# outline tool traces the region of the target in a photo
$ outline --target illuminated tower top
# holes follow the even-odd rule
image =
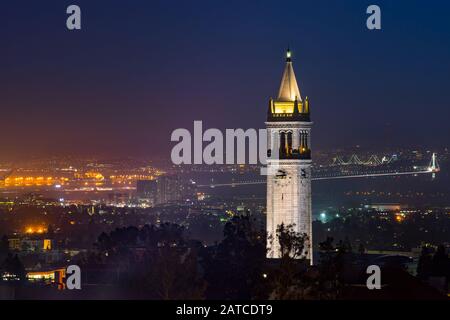
[[[296,79],[294,71],[292,64],[291,51],[288,49],[286,53],[286,63],[282,78],[281,84],[280,86],[277,101],[295,101],[296,99],[300,101],[302,100]]]
[[[295,121],[310,122],[310,110],[308,98],[302,99],[295,75],[292,62],[292,52],[288,49],[286,53],[286,62],[277,99],[276,100],[270,99],[268,111],[268,122],[289,121],[287,122]]]

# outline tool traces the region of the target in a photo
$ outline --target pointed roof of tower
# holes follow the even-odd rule
[[[286,53],[286,64],[284,70],[280,87],[277,100],[282,101],[293,101],[297,98],[300,102],[302,100],[296,79],[292,64],[291,51],[288,49]]]

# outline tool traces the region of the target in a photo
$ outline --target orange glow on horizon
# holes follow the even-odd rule
[[[25,228],[25,233],[28,234],[42,234],[48,231],[47,230],[45,227],[39,226],[29,226]]]

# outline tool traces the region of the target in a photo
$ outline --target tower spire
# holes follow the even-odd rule
[[[280,101],[295,101],[296,97],[299,101],[303,101],[302,100],[296,79],[292,64],[292,53],[288,47],[286,54],[286,64],[284,70],[280,87],[277,100]]]

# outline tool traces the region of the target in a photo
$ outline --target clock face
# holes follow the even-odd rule
[[[285,186],[289,184],[291,179],[291,178],[285,170],[279,169],[281,170],[278,170],[275,176],[275,181],[276,185],[281,186]]]
[[[307,178],[308,176],[306,169],[301,169],[300,176],[301,174],[301,178]]]
[[[276,174],[276,179],[285,179],[287,176],[287,172],[285,170],[279,169]]]

